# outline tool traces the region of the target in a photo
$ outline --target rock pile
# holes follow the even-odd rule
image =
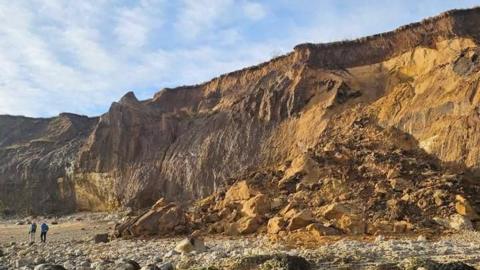
[[[479,190],[479,185],[471,184],[469,176],[461,171],[454,171],[437,159],[421,150],[411,136],[392,128],[385,129],[376,124],[375,120],[346,113],[339,116],[335,124],[341,121],[346,122],[332,127],[321,137],[317,146],[292,160],[275,168],[262,169],[244,176],[240,178],[224,191],[220,191],[196,203],[191,212],[189,223],[193,229],[201,229],[208,233],[220,233],[235,235],[266,232],[273,235],[283,235],[300,230],[305,231],[318,238],[328,235],[349,234],[393,234],[414,232],[446,230],[474,230],[478,225],[478,215],[469,198]]]

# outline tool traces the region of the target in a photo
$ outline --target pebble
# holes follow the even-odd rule
[[[247,256],[262,254],[268,255],[280,253],[303,257],[315,263],[319,269],[330,269],[331,263],[335,261],[346,266],[363,265],[386,265],[402,261],[405,257],[420,256],[446,261],[453,260],[464,260],[477,267],[480,266],[480,259],[477,255],[480,244],[480,233],[469,232],[466,236],[460,235],[428,241],[423,235],[413,239],[386,239],[382,236],[378,236],[369,241],[364,241],[349,239],[343,239],[330,244],[321,244],[313,248],[295,247],[288,246],[281,243],[271,243],[266,235],[251,236],[244,238],[227,238],[217,237],[205,239],[206,252],[194,252],[183,254],[173,251],[182,238],[155,239],[147,241],[141,240],[123,240],[115,239],[106,243],[94,244],[89,237],[61,242],[57,241],[51,241],[46,244],[17,242],[5,243],[0,249],[3,254],[0,258],[0,270],[15,269],[27,269],[31,270],[41,265],[60,265],[69,270],[150,269],[173,270],[175,265],[187,265],[200,268],[204,266],[217,265]]]

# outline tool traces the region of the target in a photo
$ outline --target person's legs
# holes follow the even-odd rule
[[[46,242],[46,235],[47,233],[46,232],[42,232],[41,235],[41,240],[42,242]]]

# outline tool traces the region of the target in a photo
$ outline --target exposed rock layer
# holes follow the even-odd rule
[[[113,103],[109,111],[98,118],[64,115],[49,119],[0,116],[0,208],[19,213],[114,209],[122,206],[149,207],[161,196],[171,200],[188,200],[207,196],[231,179],[235,179],[240,173],[278,165],[296,158],[318,144],[327,126],[336,126],[331,117],[360,106],[361,112],[384,128],[394,127],[414,136],[414,145],[441,159],[461,168],[476,171],[480,167],[479,136],[479,103],[478,86],[479,74],[480,8],[454,11],[386,33],[353,41],[317,45],[305,44],[297,46],[293,52],[257,66],[226,74],[200,85],[161,90],[152,99],[140,101],[130,92],[118,102]]]

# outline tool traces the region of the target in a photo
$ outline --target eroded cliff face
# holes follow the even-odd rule
[[[0,116],[0,200],[5,208],[21,211],[39,212],[116,209],[123,206],[148,207],[159,198],[186,201],[206,196],[241,173],[278,165],[293,160],[318,144],[327,127],[335,124],[333,116],[355,109],[373,119],[383,128],[394,127],[413,136],[419,147],[442,160],[474,171],[480,168],[478,144],[479,103],[478,86],[479,72],[480,8],[449,12],[422,22],[403,27],[395,31],[353,41],[328,44],[304,44],[297,46],[293,52],[257,66],[226,74],[203,84],[162,90],[151,99],[139,102],[132,92],[127,94],[118,102],[113,103],[109,111],[98,118],[90,119],[71,115],[48,119],[34,119]],[[16,203],[19,194],[30,194],[20,200]],[[47,204],[38,204],[44,197]]]
[[[7,214],[46,213],[54,213],[70,212],[76,210],[75,194],[70,177],[79,149],[97,121],[96,118],[90,118],[67,114],[62,114],[57,117],[46,119],[35,119],[23,117],[0,116],[0,209]]]

